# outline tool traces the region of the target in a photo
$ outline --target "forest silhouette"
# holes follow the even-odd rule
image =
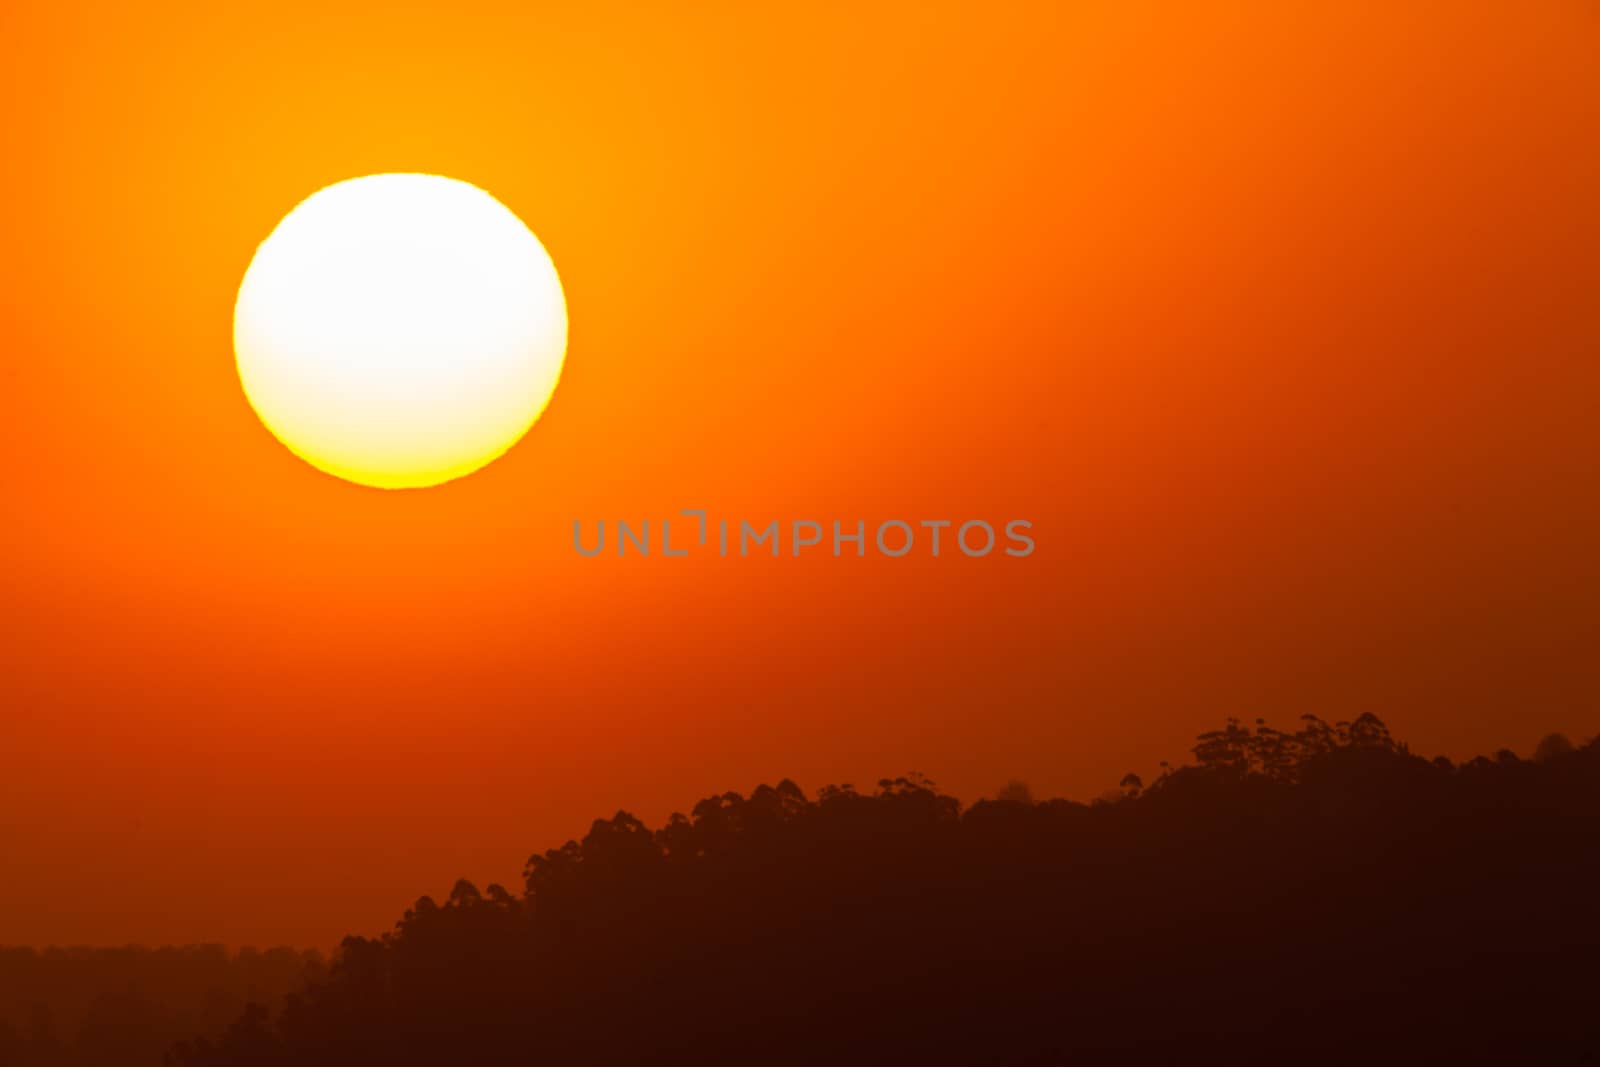
[[[1166,768],[1148,784],[1133,774],[1095,802],[1035,801],[1020,781],[966,808],[918,775],[805,793],[791,781],[707,798],[653,830],[626,812],[595,821],[584,838],[531,857],[521,893],[460,881],[444,902],[422,897],[383,938],[348,938],[330,964],[301,959],[302,987],[249,1005],[228,1026],[199,1027],[165,1054],[172,1067],[464,1063],[707,1064],[1166,1062],[1600,1063],[1600,912],[1600,745],[1549,736],[1529,760],[1507,751],[1459,764],[1414,755],[1368,714],[1346,724],[1306,716],[1294,732],[1234,720],[1198,738],[1192,764]],[[0,1024],[0,1065],[146,1063],[98,1045],[47,1044],[16,1024]]]

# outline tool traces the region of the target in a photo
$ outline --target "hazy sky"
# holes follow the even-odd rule
[[[21,2],[0,11],[0,131],[8,148],[0,220],[5,629],[0,676],[0,942],[216,941],[316,945],[384,929],[412,899],[463,876],[517,886],[522,860],[623,807],[654,823],[705,795],[791,776],[808,788],[920,770],[967,800],[1020,776],[1038,792],[1086,798],[1171,758],[1225,717],[1380,714],[1418,750],[1460,757],[1600,725],[1600,420],[1600,10],[1591,3],[1336,5],[917,4],[697,5],[568,4],[96,6]],[[383,170],[446,173],[489,189],[536,231],[563,276],[572,321],[568,365],[550,410],[518,448],[476,476],[433,490],[388,495],[320,475],[277,444],[244,402],[230,352],[233,297],[256,245],[298,200],[334,180]],[[1030,519],[1038,548],[1031,557],[580,558],[570,546],[573,520],[658,520],[695,506],[732,520]]]

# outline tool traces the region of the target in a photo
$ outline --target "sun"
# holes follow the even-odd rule
[[[244,393],[264,424],[290,450],[323,471],[359,484],[392,489],[428,487],[473,473],[511,448],[542,414],[558,382],[567,345],[567,316],[562,286],[548,253],[527,226],[493,196],[468,183],[436,175],[395,173],[354,178],[325,187],[296,206],[260,245],[240,284],[234,319],[234,348]]]

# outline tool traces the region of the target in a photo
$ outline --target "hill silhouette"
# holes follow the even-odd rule
[[[320,953],[279,948],[262,951],[247,948],[231,954],[218,944],[180,947],[50,948],[0,947],[0,1066],[158,1067],[175,1042],[201,1035],[221,1035],[250,1003],[276,1003],[321,974],[326,964]]]
[[[384,938],[347,938],[328,972],[275,1008],[252,1005],[222,1035],[183,1042],[169,1056],[175,1067],[455,1063],[702,1064],[1169,1062],[1599,1063],[1600,746],[1548,738],[1531,761],[1507,752],[1458,765],[1414,756],[1371,715],[1333,725],[1309,716],[1292,733],[1234,721],[1197,739],[1193,763],[1145,783],[1133,774],[1097,802],[1035,801],[1023,782],[966,808],[917,775],[883,780],[871,792],[838,785],[808,796],[792,781],[708,798],[654,830],[625,812],[595,821],[585,838],[531,857],[521,893],[460,882],[442,903],[423,897]]]

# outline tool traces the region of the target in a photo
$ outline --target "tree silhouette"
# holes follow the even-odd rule
[[[1551,733],[1542,739],[1536,747],[1534,754],[1534,759],[1539,762],[1546,762],[1554,759],[1563,758],[1573,753],[1576,749],[1572,742],[1564,735],[1560,733]]]
[[[178,1065],[432,1063],[526,1055],[561,1063],[1053,1062],[1062,1058],[1213,1061],[1225,1057],[1343,1063],[1353,1058],[1570,1063],[1600,1048],[1591,1000],[1600,990],[1591,961],[1600,937],[1591,902],[1600,887],[1600,749],[1543,745],[1535,763],[1506,754],[1461,765],[1415,757],[1371,714],[1332,724],[1309,714],[1292,733],[1233,719],[1196,740],[1194,765],[1164,769],[1149,786],[1133,773],[1096,805],[1034,800],[1019,782],[966,810],[920,774],[880,780],[874,793],[827,786],[811,800],[792,782],[708,797],[654,831],[626,812],[594,822],[584,837],[530,858],[521,897],[460,882],[442,907],[423,898],[384,939],[348,941],[329,977],[289,1003],[271,1027],[251,1016],[217,1045],[189,1045],[174,1058]]]
[[[1068,1061],[1581,1063],[1600,1055],[1595,954],[1600,947],[1600,747],[1544,744],[1533,761],[1506,752],[1461,763],[1415,756],[1374,715],[1332,723],[1307,715],[1292,732],[1234,719],[1196,739],[1192,765],[1164,768],[1150,783],[1130,773],[1097,804],[1035,799],[1014,786],[965,808],[920,774],[881,779],[871,792],[840,784],[809,796],[791,781],[707,797],[654,830],[626,811],[593,822],[584,837],[530,856],[520,892],[459,881],[442,902],[420,897],[385,937],[347,939],[331,966],[296,992],[172,1049],[173,1067],[528,1062],[587,1064],[1047,1063]],[[75,1051],[13,1018],[0,1028],[0,1064],[78,1064],[121,1043],[126,1064],[138,1064],[158,996],[103,1001]]]

